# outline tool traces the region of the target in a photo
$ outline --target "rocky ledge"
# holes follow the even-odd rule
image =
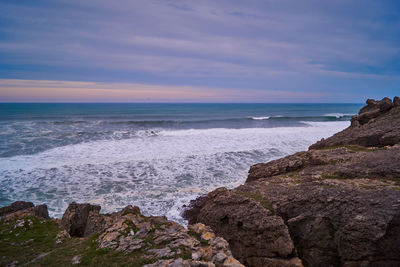
[[[354,116],[350,127],[332,137],[322,140],[311,146],[309,150],[266,163],[251,166],[246,183],[233,190],[220,188],[192,202],[189,209],[184,214],[190,224],[203,223],[228,241],[234,257],[247,266],[400,266],[400,99],[396,96],[393,101],[387,98],[377,101],[369,99],[358,115]]]
[[[160,266],[177,267],[183,266],[200,267],[225,266],[238,267],[243,265],[233,258],[227,241],[220,237],[216,236],[210,228],[201,223],[192,225],[186,228],[161,216],[143,216],[138,207],[128,206],[118,212],[107,214],[100,214],[101,207],[96,205],[71,203],[65,212],[61,220],[49,218],[46,205],[35,206],[30,202],[19,201],[0,209],[0,266],[68,266],[72,265],[91,266],[139,266],[156,267]]]

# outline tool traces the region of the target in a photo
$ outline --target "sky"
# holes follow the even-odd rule
[[[0,0],[0,102],[279,102],[283,103],[300,102],[341,102],[360,103],[369,98],[379,99],[388,96],[400,95],[400,0],[337,0],[333,1],[311,0],[197,0],[114,0]]]

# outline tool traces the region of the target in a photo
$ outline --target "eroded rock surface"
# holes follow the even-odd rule
[[[400,142],[400,98],[396,96],[392,102],[389,98],[385,98],[380,101],[369,99],[367,101],[367,105],[360,110],[358,115],[353,116],[350,127],[336,134],[329,138],[320,141],[310,146],[310,149],[317,149],[335,146],[346,145],[358,145],[370,147],[382,147],[388,145],[393,145]]]
[[[142,258],[157,259],[155,263],[147,266],[243,266],[240,262],[233,258],[228,242],[222,238],[216,236],[210,228],[202,224],[191,225],[188,229],[174,222],[168,221],[166,217],[156,216],[147,217],[142,215],[139,208],[135,206],[127,206],[121,211],[109,214],[99,214],[100,206],[84,204],[71,203],[64,214],[60,224],[62,230],[57,237],[60,243],[69,233],[72,237],[84,237],[92,235],[96,233],[101,233],[97,240],[99,249],[110,249],[114,251],[128,254],[131,253],[140,253]]]
[[[229,243],[232,251],[236,258],[246,265],[251,266],[255,263],[259,266],[265,266],[269,263],[278,265],[283,264],[287,266],[301,266],[301,262],[297,257],[296,251],[288,230],[282,218],[276,215],[271,206],[260,199],[256,196],[253,197],[252,193],[231,191],[224,188],[220,188],[212,192],[201,202],[195,202],[192,211],[188,211],[186,215],[190,223],[202,222],[209,226],[217,233],[225,238]]]
[[[64,214],[60,223],[61,228],[67,231],[71,236],[76,237],[84,237],[101,231],[105,228],[103,217],[99,214],[101,207],[97,205],[85,204],[78,204],[73,201],[68,207]]]
[[[191,208],[184,213],[191,223],[205,223],[229,242],[234,256],[247,266],[294,266],[302,264],[306,266],[400,266],[400,161],[399,100],[396,96],[393,102],[386,98],[381,101],[367,100],[368,104],[353,121],[353,125],[344,131],[314,145],[309,150],[266,163],[256,164],[250,168],[248,179],[244,185],[232,190],[220,188],[192,202]]]
[[[16,219],[20,218],[24,216],[33,216],[41,218],[49,218],[47,207],[48,206],[44,204],[35,206],[32,202],[18,201],[17,201],[8,206],[0,208],[0,221],[3,220],[9,220]]]

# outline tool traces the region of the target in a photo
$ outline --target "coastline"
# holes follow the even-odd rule
[[[366,105],[352,120],[351,126],[329,138],[317,142],[308,150],[266,163],[257,164],[251,167],[245,184],[231,190],[220,188],[192,202],[184,215],[189,221],[188,229],[169,221],[164,217],[144,217],[138,207],[129,206],[121,211],[110,214],[99,214],[100,206],[71,203],[61,220],[48,218],[47,207],[43,206],[32,207],[33,204],[23,204],[16,210],[11,207],[0,210],[2,234],[18,238],[12,231],[18,228],[18,236],[35,230],[36,225],[49,223],[54,233],[48,244],[35,253],[27,263],[33,265],[52,260],[50,256],[53,252],[59,253],[61,246],[90,240],[95,245],[88,248],[80,247],[81,251],[73,251],[63,259],[72,265],[89,259],[93,252],[103,253],[100,258],[105,260],[118,254],[119,259],[133,258],[148,261],[149,266],[216,266],[277,266],[395,266],[400,263],[399,253],[400,215],[399,211],[400,191],[399,175],[400,151],[400,99],[396,96],[393,101],[386,98],[380,101],[368,100]],[[9,266],[21,264],[17,254],[0,260]],[[3,242],[22,250],[30,246],[3,239]],[[135,234],[143,230],[145,234],[139,237]],[[155,232],[160,242],[153,241]],[[135,266],[144,266],[144,262],[137,262]],[[140,257],[133,251],[141,251]]]

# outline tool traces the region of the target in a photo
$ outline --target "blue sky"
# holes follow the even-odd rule
[[[134,0],[47,0],[0,0],[0,101],[83,101],[106,102],[110,101],[199,102],[363,102],[367,98],[380,98],[400,94],[400,1],[341,0],[329,1],[262,0],[258,1],[228,1],[206,0],[202,1]]]

